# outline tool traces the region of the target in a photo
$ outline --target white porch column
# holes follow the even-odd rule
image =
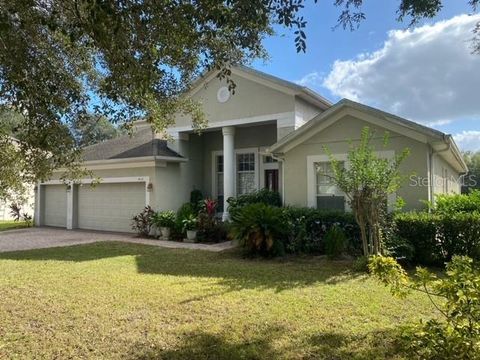
[[[224,221],[229,219],[228,206],[227,199],[235,196],[235,158],[234,141],[235,127],[222,127],[223,141],[223,159],[224,195],[224,210],[222,218]]]

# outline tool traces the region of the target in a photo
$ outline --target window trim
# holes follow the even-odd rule
[[[312,208],[316,208],[317,204],[316,178],[315,163],[320,162],[330,162],[330,155],[310,155],[306,157],[307,167],[307,206]],[[349,169],[348,154],[344,153],[335,153],[337,154],[332,154],[333,158],[338,161],[343,161],[345,165],[345,168]],[[375,152],[378,156],[389,159],[393,159],[395,155],[395,151],[391,150],[385,151],[377,151]],[[396,194],[391,194],[388,198],[388,207],[389,211],[393,211],[397,196]],[[345,211],[352,211],[347,202],[345,205]]]
[[[255,161],[255,187],[257,191],[259,189],[260,179],[260,168],[259,153],[259,149],[255,147],[250,148],[245,148],[235,149],[234,176],[234,185],[235,197],[237,194],[237,154],[253,153]],[[217,176],[216,165],[216,160],[218,155],[223,155],[223,150],[218,150],[216,151],[212,151],[212,160],[211,167],[212,171],[211,175],[212,181],[212,197],[215,198],[218,196],[217,193],[218,188],[216,174]],[[226,175],[224,171],[224,176]]]

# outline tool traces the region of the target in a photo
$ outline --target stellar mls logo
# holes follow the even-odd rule
[[[457,185],[464,187],[475,187],[478,185],[479,181],[475,175],[472,174],[468,175],[463,175],[458,177],[452,176],[448,177],[448,181]],[[411,175],[409,179],[409,186],[414,187],[426,187],[430,186],[431,181],[428,177],[424,177],[413,175]],[[445,185],[445,178],[438,176],[434,176],[433,185],[437,187],[441,187]]]

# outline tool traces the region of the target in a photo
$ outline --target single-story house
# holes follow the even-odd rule
[[[140,122],[136,123],[137,129],[133,137],[126,136],[87,147],[84,151],[85,166],[101,179],[101,184],[91,187],[92,179],[81,179],[79,184],[66,185],[59,180],[60,170],[51,180],[36,186],[36,224],[61,227],[118,231],[130,231],[131,217],[148,204],[157,210],[168,209],[175,210],[188,201],[192,189],[200,189],[205,196],[218,199],[223,217],[228,218],[226,203],[228,198],[263,188],[279,191],[285,204],[303,206],[338,209],[346,209],[346,199],[323,173],[329,171],[329,159],[324,150],[326,145],[338,160],[344,161],[351,142],[358,142],[363,128],[367,125],[375,134],[374,142],[381,146],[386,130],[390,135],[390,142],[387,149],[381,149],[381,156],[390,157],[408,147],[412,153],[402,165],[403,173],[411,176],[398,193],[406,202],[406,209],[422,208],[425,201],[433,201],[436,194],[460,192],[459,177],[468,170],[460,152],[451,136],[397,116],[345,99],[333,104],[310,89],[246,67],[234,67],[231,75],[236,85],[235,93],[231,94],[226,84],[212,71],[201,78],[186,95],[202,103],[209,125],[201,134],[195,132],[188,116],[178,115],[174,126],[167,129],[170,138],[165,140],[152,133],[149,124]]]

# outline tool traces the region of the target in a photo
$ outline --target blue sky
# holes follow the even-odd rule
[[[307,22],[307,53],[296,54],[293,33],[280,28],[276,36],[265,39],[264,44],[270,56],[268,62],[254,61],[253,67],[279,77],[307,85],[334,102],[345,96],[369,104],[453,134],[463,149],[480,150],[480,96],[477,91],[480,55],[472,55],[467,49],[471,36],[472,20],[458,15],[472,13],[465,0],[444,0],[444,8],[436,18],[419,23],[416,29],[407,30],[408,20],[403,23],[396,22],[397,1],[374,0],[366,1],[365,11],[367,18],[355,32],[339,28],[332,31],[340,11],[333,6],[333,0],[321,0],[316,4],[310,0],[303,12]],[[457,35],[462,31],[462,38]]]

